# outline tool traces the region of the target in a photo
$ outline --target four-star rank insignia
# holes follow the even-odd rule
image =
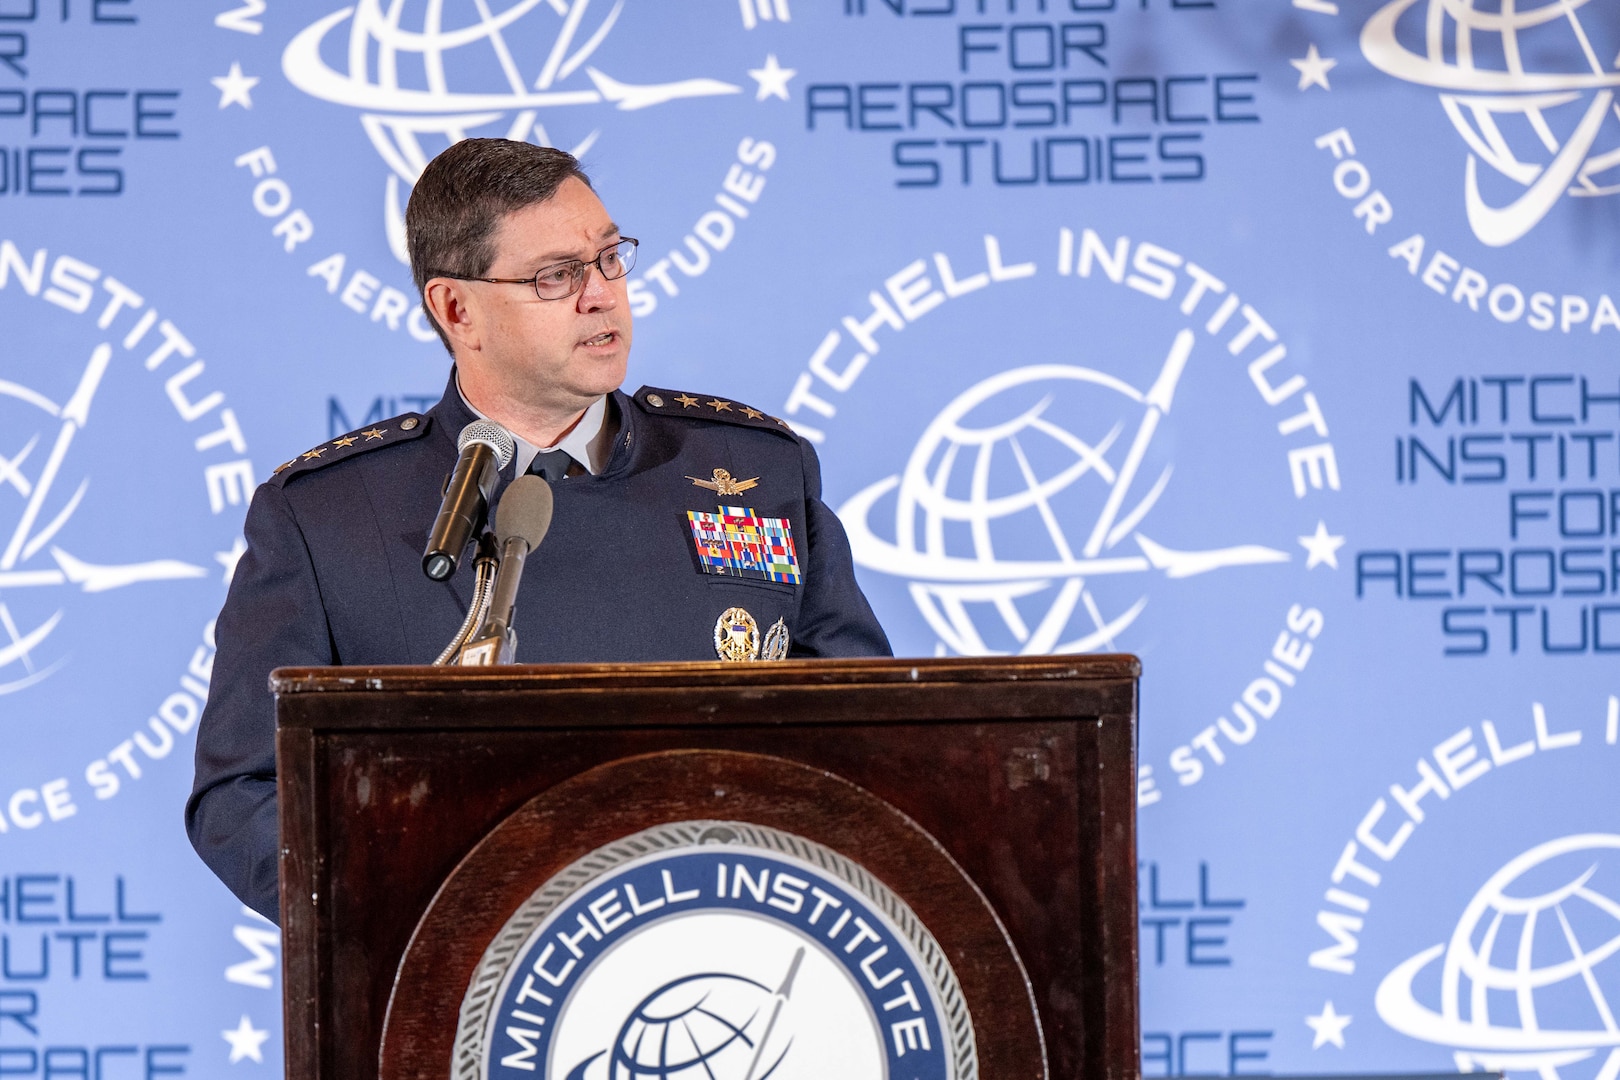
[[[718,513],[687,512],[701,568],[706,573],[792,584],[800,584],[801,572],[788,518],[758,517],[752,509],[721,505]]]
[[[388,426],[374,425],[363,430],[356,430],[317,446],[277,466],[270,479],[277,484],[284,484],[299,476],[365,453],[370,450],[409,441],[426,434],[431,426],[426,417],[416,414],[406,414],[385,422]]]

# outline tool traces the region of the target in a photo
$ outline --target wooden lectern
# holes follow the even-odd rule
[[[873,1076],[1006,1080],[1135,1080],[1139,1075],[1135,816],[1137,660],[1124,656],[454,668],[282,668],[271,677],[277,700],[287,1076],[328,1080],[537,1076],[562,1080],[703,1076],[748,1080],[868,1069]]]

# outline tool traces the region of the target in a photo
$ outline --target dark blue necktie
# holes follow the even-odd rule
[[[576,475],[585,470],[565,451],[560,449],[538,452],[528,470],[529,473],[541,476],[549,483],[557,483],[571,474]]]

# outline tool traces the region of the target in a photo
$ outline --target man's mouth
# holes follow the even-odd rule
[[[610,344],[616,338],[616,333],[610,330],[591,338],[584,340],[581,344],[588,347],[598,347]]]

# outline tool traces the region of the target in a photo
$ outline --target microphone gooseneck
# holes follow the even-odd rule
[[[454,662],[466,643],[483,623],[488,613],[496,573],[499,563],[496,541],[492,533],[485,530],[479,538],[475,564],[475,579],[472,599],[462,623],[452,639],[432,662],[433,666],[442,666]]]
[[[527,557],[539,544],[549,529],[553,512],[553,495],[549,484],[538,475],[526,474],[513,481],[504,492],[497,510],[495,533],[500,562],[490,593],[488,612],[482,625],[460,652],[457,663],[463,666],[482,666],[512,662],[517,637],[513,627],[516,596]]]

